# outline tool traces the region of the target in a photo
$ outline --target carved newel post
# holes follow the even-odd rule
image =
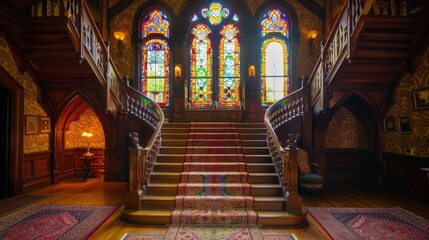
[[[302,212],[302,199],[298,192],[298,152],[296,152],[300,149],[296,146],[296,135],[290,133],[288,136],[287,146],[285,149],[287,153],[285,161],[286,161],[285,166],[286,171],[285,176],[287,179],[287,190],[285,196],[287,200],[286,203],[286,207],[287,211],[294,212]]]
[[[142,152],[143,148],[139,145],[139,141],[138,134],[134,132],[130,134],[131,141],[131,145],[128,149],[129,153],[129,190],[125,198],[125,209],[140,209],[141,207],[140,199],[144,196],[145,192],[144,173],[144,156],[142,156]]]

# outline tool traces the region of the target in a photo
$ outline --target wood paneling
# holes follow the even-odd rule
[[[61,154],[61,158],[58,159],[58,163],[59,179],[66,179],[71,177],[80,176],[83,174],[83,162],[82,155],[88,150],[85,148],[77,148],[75,149],[71,149],[63,150]],[[94,173],[100,172],[104,172],[105,166],[105,156],[104,149],[91,149],[90,151],[96,155],[97,159],[91,162],[91,168]]]
[[[37,153],[24,154],[23,167],[23,191],[26,192],[37,189],[47,186],[51,184],[51,173],[50,168],[51,170],[50,158],[51,152],[41,152]]]
[[[357,149],[329,149],[326,153],[325,165],[326,177],[328,179],[361,179],[363,172],[363,154],[361,150]]]
[[[429,202],[429,179],[426,178],[426,172],[420,169],[429,167],[429,158],[418,157],[409,155],[405,155],[390,153],[383,153],[383,156],[385,164],[385,173],[384,184],[388,187],[403,194],[414,198],[421,201]]]

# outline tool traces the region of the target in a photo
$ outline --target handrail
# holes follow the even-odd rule
[[[322,46],[321,55],[307,83],[308,86],[311,86],[311,97],[310,102],[315,113],[325,110],[328,106],[327,88],[332,80],[336,72],[344,60],[351,61],[351,37],[362,15],[368,14],[372,9],[374,4],[374,0],[348,0],[338,17],[327,39]]]
[[[278,136],[276,130],[285,125],[287,122],[304,115],[304,106],[305,108],[304,87],[276,102],[268,108],[264,116],[264,122],[268,130],[267,137],[267,142],[270,154],[273,160],[277,172],[281,181],[283,191],[283,195],[287,198],[286,205],[286,211],[302,211],[302,201],[297,189],[298,183],[297,174],[298,170],[297,165],[297,150],[300,150],[296,146],[296,134],[289,134],[286,149],[282,146]]]

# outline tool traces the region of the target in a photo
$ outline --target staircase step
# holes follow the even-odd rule
[[[272,159],[270,155],[246,155],[248,154],[244,155],[244,159],[246,163],[272,163]]]
[[[254,200],[254,206],[255,210],[265,210],[280,211],[284,211],[285,209],[285,207],[286,199],[282,197],[262,196],[264,197],[255,197]]]
[[[219,225],[225,226],[226,225],[254,225],[258,224],[257,214],[254,210],[232,209],[185,209],[183,210],[179,209],[175,209],[172,214],[172,224],[189,224],[208,225],[212,226]]]
[[[242,140],[241,142],[243,147],[267,147],[267,144],[265,139],[261,140]]]
[[[244,140],[266,140],[267,136],[267,134],[265,133],[241,133],[240,136],[241,139]]]
[[[233,172],[229,172],[224,174],[226,176],[231,176],[231,181],[239,181],[239,179],[243,180],[244,182],[247,177],[251,184],[260,183],[276,184],[279,183],[278,175],[275,173],[250,173],[246,176],[238,172],[233,174]],[[181,176],[181,174],[176,172],[152,172],[150,179],[152,183],[179,183],[180,179],[186,180],[190,177],[202,181],[201,176],[202,172],[190,172],[191,174],[185,176]],[[211,172],[206,175],[211,174],[219,179],[223,176],[217,172]]]
[[[187,145],[187,140],[183,140],[177,139],[176,140],[162,139],[162,147],[167,147],[165,146],[170,147],[170,146],[173,147],[186,147]]]
[[[243,147],[243,153],[248,155],[252,154],[259,155],[268,155],[269,153],[268,147],[264,146],[266,147]]]
[[[273,163],[248,163],[246,166],[248,172],[251,173],[261,173],[266,172],[271,173],[275,173],[275,167]]]
[[[163,141],[164,139],[169,140],[187,140],[189,138],[188,133],[163,133],[161,134]]]

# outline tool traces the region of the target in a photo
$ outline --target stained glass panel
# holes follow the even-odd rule
[[[261,51],[262,52],[261,67],[261,99],[263,105],[269,105],[287,95],[288,91],[289,84],[288,69],[289,65],[288,58],[288,50],[285,41],[276,38],[266,39],[263,43]]]
[[[229,13],[229,10],[226,8],[222,8],[222,5],[216,2],[213,2],[208,9],[206,8],[202,9],[201,13],[204,18],[208,18],[210,23],[213,25],[219,25],[222,19],[228,17]]]
[[[142,47],[142,93],[146,95],[156,102],[159,106],[164,106],[168,105],[169,93],[169,65],[170,57],[169,48],[167,44],[164,40],[157,39],[153,39],[144,43]]]
[[[222,36],[219,47],[219,90],[218,95],[219,107],[235,107],[239,106],[240,100],[240,45],[237,37],[239,33],[238,29],[230,24],[223,27],[220,32]]]
[[[199,24],[193,29],[192,33],[194,36],[191,47],[190,52],[190,97],[191,107],[207,107],[212,106],[213,102],[212,93],[212,47],[211,42],[209,35],[211,32],[207,26],[203,24]]]
[[[261,23],[261,35],[262,37],[269,33],[279,33],[285,36],[288,36],[288,23],[286,17],[283,13],[277,9],[274,9],[265,14]]]
[[[154,10],[150,13],[149,13],[142,23],[141,28],[141,34],[142,38],[143,38],[151,34],[162,34],[166,37],[169,38],[169,34],[170,28],[168,20],[166,15],[160,11],[158,10]]]

